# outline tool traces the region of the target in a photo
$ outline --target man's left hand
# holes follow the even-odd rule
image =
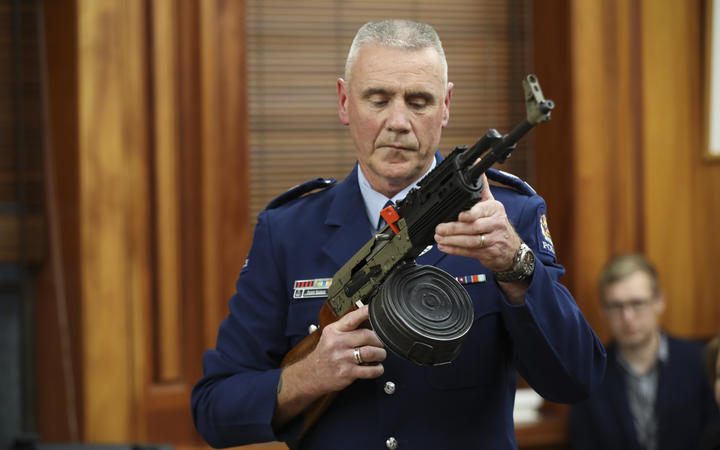
[[[482,178],[484,185],[480,201],[469,210],[460,213],[456,222],[450,222],[441,224],[436,227],[435,239],[439,250],[453,255],[476,258],[486,267],[495,272],[505,271],[512,267],[514,258],[522,241],[509,221],[503,204],[495,200],[490,190],[486,176],[483,173]]]

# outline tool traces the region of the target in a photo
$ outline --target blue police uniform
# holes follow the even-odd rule
[[[543,397],[556,402],[574,402],[584,399],[603,377],[606,351],[578,309],[569,291],[557,281],[565,270],[557,264],[545,223],[545,202],[521,180],[491,169],[487,176],[511,186],[491,188],[495,198],[503,203],[513,227],[536,254],[536,269],[522,307],[509,304],[490,272],[478,260],[444,254],[435,247],[417,259],[417,263],[437,266],[455,277],[462,277],[474,305],[475,321],[456,361],[439,367],[418,367],[388,352],[384,374],[375,380],[357,380],[343,391],[302,441],[301,449],[336,449],[405,448],[418,449],[516,449],[512,414],[518,371]],[[345,180],[330,188],[295,199],[292,192],[259,215],[253,244],[237,283],[237,293],[230,299],[230,313],[220,326],[216,349],[207,351],[203,361],[204,375],[192,392],[192,410],[196,427],[209,444],[219,448],[257,442],[296,439],[302,429],[302,416],[278,431],[271,426],[283,356],[308,334],[309,325],[317,323],[318,312],[325,299],[321,290],[307,289],[331,277],[372,236],[358,184],[357,166]]]

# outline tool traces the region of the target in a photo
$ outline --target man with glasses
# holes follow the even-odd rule
[[[625,254],[612,259],[599,276],[599,291],[612,342],[607,348],[607,369],[603,385],[587,400],[572,407],[570,417],[570,437],[573,449],[641,449],[652,450],[675,449],[695,449],[700,435],[708,422],[718,414],[704,368],[701,344],[671,337],[661,329],[660,318],[666,307],[665,298],[660,288],[656,269],[642,254]]]

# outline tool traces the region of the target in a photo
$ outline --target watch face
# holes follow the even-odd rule
[[[534,270],[535,257],[533,252],[529,247],[525,246],[523,254],[521,260],[522,270],[526,275],[530,275]]]
[[[523,242],[515,258],[515,265],[508,271],[494,274],[499,281],[518,281],[528,279],[531,277],[534,272],[535,264],[535,256],[531,249]]]
[[[524,264],[529,265],[533,263],[535,259],[534,254],[532,251],[527,251],[523,256],[523,260]]]

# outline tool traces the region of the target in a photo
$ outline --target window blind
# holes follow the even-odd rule
[[[471,145],[491,127],[505,134],[525,116],[521,79],[530,72],[531,50],[531,3],[518,0],[458,0],[372,1],[310,0],[301,2],[274,0],[247,0],[247,31],[251,217],[255,218],[270,200],[294,185],[319,176],[342,179],[350,172],[356,159],[347,128],[338,121],[336,102],[336,79],[343,76],[345,59],[354,34],[360,26],[368,21],[387,18],[403,18],[429,23],[436,29],[443,43],[449,67],[449,79],[454,85],[449,124],[443,134],[439,150],[446,156],[456,145]],[[532,139],[525,138],[506,164],[498,167],[533,182]]]

